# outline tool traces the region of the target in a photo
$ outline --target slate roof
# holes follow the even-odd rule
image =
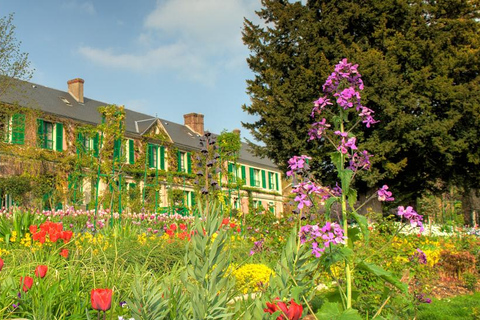
[[[41,110],[46,113],[94,125],[101,123],[101,116],[98,111],[98,107],[102,106],[111,105],[108,103],[84,97],[84,103],[78,103],[68,92],[59,90],[28,82],[12,79],[14,86],[1,95],[0,101],[9,104],[17,104],[23,107]],[[159,121],[175,144],[176,145],[187,151],[199,149],[199,135],[184,125],[172,122],[128,109],[125,109],[126,136],[140,137],[158,121]],[[247,143],[242,143],[239,160],[240,162],[254,166],[264,167],[272,169],[278,169],[276,165],[268,158],[261,158],[257,157],[250,152]]]

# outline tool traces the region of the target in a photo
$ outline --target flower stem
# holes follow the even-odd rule
[[[347,191],[342,180],[342,186],[341,205],[343,224],[345,240],[345,246],[348,246],[348,227],[347,204],[347,200],[345,192]],[[346,290],[346,308],[349,309],[352,307],[352,282],[350,265],[347,259],[345,262]],[[344,165],[345,157],[343,153],[341,153],[340,171],[345,171]],[[343,132],[344,130],[344,125],[343,121],[340,124],[340,131]],[[340,115],[343,120],[343,113],[343,112],[341,112]]]

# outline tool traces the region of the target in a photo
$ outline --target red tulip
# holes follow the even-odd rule
[[[229,218],[223,218],[222,223],[222,225],[227,225],[229,222]]]
[[[186,230],[187,228],[186,224],[180,223],[179,226],[181,230]]]
[[[1,271],[4,265],[4,263],[3,259],[0,258],[0,271]]]
[[[44,265],[40,265],[36,267],[35,271],[35,275],[38,277],[43,278],[45,277],[48,270],[48,266]]]
[[[176,224],[171,224],[170,227],[171,230],[175,231],[177,228]]]
[[[92,308],[96,310],[105,311],[109,310],[111,307],[111,303],[113,291],[110,289],[92,289],[91,294],[91,300]]]
[[[73,232],[71,230],[67,230],[62,232],[62,237],[65,243],[69,242],[71,239],[73,235]]]
[[[62,249],[60,253],[60,255],[64,257],[64,258],[68,258],[69,252],[69,250],[67,249]]]
[[[55,230],[56,231],[50,232],[49,237],[50,241],[54,243],[58,241],[57,240],[61,237],[61,234]]]
[[[288,320],[299,320],[302,315],[303,311],[303,307],[300,305],[294,302],[293,298],[290,302],[290,306],[288,308],[285,303],[281,302],[278,303],[278,306],[287,317]]]
[[[21,287],[23,284],[23,291],[26,292],[33,286],[33,282],[34,282],[33,278],[28,276],[23,277],[25,278],[21,277],[20,278],[20,283]]]
[[[31,225],[29,228],[29,229],[32,234],[35,234],[38,230],[36,225]]]
[[[266,302],[267,307],[268,308],[264,309],[264,312],[272,314],[279,310],[283,311],[282,312],[282,315],[278,316],[276,320],[298,320],[302,317],[303,309],[302,305],[298,304],[292,299],[289,306],[287,306],[287,304],[283,302],[272,303]],[[286,316],[287,318],[284,317]]]
[[[265,311],[264,312],[272,314],[276,312],[278,310],[279,310],[276,304],[268,302],[266,302],[266,304],[267,308],[263,310]]]
[[[167,229],[166,232],[170,237],[173,237],[174,235],[174,231],[170,229]]]

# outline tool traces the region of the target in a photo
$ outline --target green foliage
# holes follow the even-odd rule
[[[201,220],[197,217],[195,224],[194,233],[191,238],[191,245],[187,248],[187,252],[185,256],[186,274],[182,279],[186,290],[189,296],[189,300],[193,313],[191,318],[196,319],[231,319],[232,314],[228,312],[227,303],[233,296],[234,292],[234,284],[228,276],[227,271],[230,261],[229,256],[225,247],[228,237],[228,233],[220,228],[222,220],[218,206],[212,205],[209,210],[201,206],[199,207],[200,213],[205,219]]]
[[[431,304],[420,304],[417,319],[422,320],[435,320],[439,319],[446,320],[464,320],[479,319],[478,302],[480,298],[480,293],[475,293],[475,294],[440,300],[433,300]]]
[[[476,274],[469,272],[463,274],[463,278],[467,289],[475,293],[478,280],[478,278]]]
[[[14,14],[11,14],[7,17],[0,17],[0,43],[2,44],[0,47],[0,97],[10,87],[13,85],[12,79],[18,79],[29,80],[31,77],[33,72],[30,68],[30,63],[28,60],[28,54],[20,51],[20,43],[15,36],[15,26],[13,23]]]
[[[365,84],[363,103],[375,112],[375,118],[380,121],[373,131],[357,127],[354,134],[365,143],[359,146],[374,154],[372,170],[360,176],[359,187],[374,186],[380,181],[389,185],[395,192],[397,200],[414,199],[427,189],[437,191],[453,184],[467,188],[479,184],[480,152],[476,145],[479,134],[480,91],[478,81],[480,66],[480,35],[478,1],[427,1],[415,0],[406,2],[390,0],[349,1],[311,0],[304,3],[266,0],[258,14],[265,24],[259,24],[246,20],[242,38],[252,53],[247,62],[256,76],[247,82],[252,104],[242,106],[246,112],[260,117],[256,122],[244,124],[254,137],[266,145],[253,148],[258,154],[268,156],[284,169],[288,159],[293,155],[307,154],[318,160],[312,166],[324,181],[331,181],[331,167],[322,167],[331,148],[328,144],[313,144],[306,139],[313,101],[322,95],[320,89],[335,63],[344,57],[361,65],[359,69]]]
[[[24,205],[27,201],[27,195],[32,189],[31,178],[26,176],[12,176],[8,177],[4,177],[0,178],[0,196],[3,198],[8,193],[13,199],[13,201],[19,205]]]
[[[343,320],[361,320],[362,318],[358,313],[358,311],[353,309],[343,310],[341,304],[336,303],[326,302],[319,311],[316,315],[318,319],[322,319]]]
[[[233,132],[228,132],[224,130],[217,138],[219,149],[220,154],[223,161],[228,161],[235,162],[238,158],[241,147],[241,140],[239,135]]]

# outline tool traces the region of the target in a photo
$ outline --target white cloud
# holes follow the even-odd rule
[[[244,16],[252,17],[258,5],[259,0],[168,0],[157,2],[155,9],[146,16],[143,22],[143,31],[137,35],[135,42],[136,49],[126,52],[118,52],[112,49],[102,49],[85,46],[80,48],[80,54],[101,65],[118,68],[128,69],[137,72],[173,71],[179,78],[185,78],[208,85],[214,85],[216,76],[226,69],[234,69],[245,62],[247,51],[241,40],[241,33]]]

